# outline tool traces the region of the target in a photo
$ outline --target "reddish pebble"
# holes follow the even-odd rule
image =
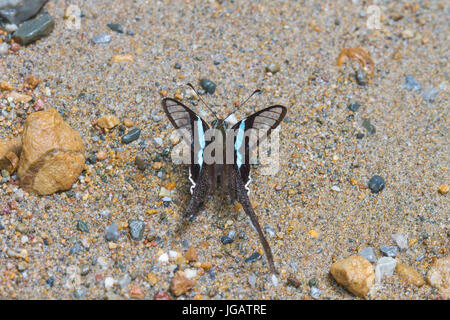
[[[20,45],[17,43],[12,43],[10,47],[10,49],[14,52],[18,52],[16,51],[20,50]]]
[[[145,297],[145,296],[140,286],[135,285],[131,288],[130,292],[130,296],[133,298],[137,299],[141,299]]]
[[[170,296],[169,295],[169,294],[163,291],[159,291],[155,294],[154,299],[155,300],[171,300]]]
[[[40,111],[44,109],[44,102],[40,99],[39,99],[35,102],[34,107],[35,111]]]

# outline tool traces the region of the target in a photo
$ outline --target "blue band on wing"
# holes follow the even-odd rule
[[[197,115],[198,120],[197,123],[197,129],[198,137],[200,144],[200,149],[198,152],[198,163],[200,167],[200,169],[202,168],[203,160],[203,154],[205,146],[205,138],[204,134],[203,125],[201,118]]]
[[[244,138],[245,126],[245,118],[241,123],[238,130],[238,133],[235,144],[236,156],[236,160],[238,168],[240,168],[242,165],[242,155],[239,150],[241,147],[243,143]]]

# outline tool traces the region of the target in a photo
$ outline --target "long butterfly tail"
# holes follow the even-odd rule
[[[245,188],[243,183],[241,179],[237,178],[236,182],[239,189],[236,192],[237,199],[241,204],[245,212],[250,219],[258,234],[260,241],[261,242],[266,256],[269,264],[270,269],[272,274],[279,274],[275,267],[271,248],[263,233],[259,223],[256,215],[253,209],[249,199]]]

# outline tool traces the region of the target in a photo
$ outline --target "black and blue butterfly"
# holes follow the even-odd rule
[[[272,274],[277,274],[271,249],[262,231],[248,196],[249,192],[250,174],[250,160],[249,156],[252,150],[256,145],[252,143],[246,134],[247,130],[256,129],[263,132],[266,137],[279,126],[285,116],[287,111],[286,107],[279,105],[272,106],[259,111],[233,125],[231,129],[234,134],[233,163],[227,163],[225,143],[222,154],[225,160],[220,163],[207,164],[203,156],[205,149],[211,141],[206,141],[205,133],[211,128],[202,118],[189,108],[179,101],[171,98],[163,98],[162,106],[169,120],[175,128],[184,132],[183,137],[190,147],[191,153],[191,159],[189,171],[189,179],[191,183],[191,199],[187,208],[183,215],[183,221],[192,221],[197,214],[201,206],[206,200],[207,196],[219,188],[233,199],[239,202],[250,219],[257,232],[264,249]],[[212,122],[212,129],[220,130],[226,142],[228,125],[226,119],[219,119],[216,115],[217,119]],[[256,90],[252,95],[260,91]],[[193,89],[192,85],[187,84]]]

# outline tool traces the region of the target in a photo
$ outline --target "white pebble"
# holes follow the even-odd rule
[[[375,278],[377,283],[381,281],[381,279],[385,277],[386,276],[392,276],[396,266],[397,262],[394,258],[388,257],[383,257],[379,259],[375,268]]]
[[[197,270],[195,269],[186,269],[184,270],[185,276],[187,279],[191,279],[197,276]]]
[[[177,258],[178,254],[178,252],[171,250],[170,249],[169,254],[170,259],[174,260],[175,259]]]
[[[162,263],[167,263],[169,261],[169,257],[167,253],[163,253],[158,259],[159,262]]]
[[[331,190],[338,192],[342,191],[341,190],[338,186],[333,186],[332,185]]]
[[[8,53],[9,45],[6,43],[0,43],[0,55],[4,55]]]
[[[406,235],[400,234],[392,234],[391,236],[394,241],[401,251],[402,250],[407,250],[408,248],[408,239]]]
[[[278,286],[278,280],[275,274],[272,274],[271,279],[273,286]]]
[[[106,289],[110,289],[111,288],[115,285],[116,281],[115,279],[111,277],[106,277],[108,278],[105,278],[104,284]]]

